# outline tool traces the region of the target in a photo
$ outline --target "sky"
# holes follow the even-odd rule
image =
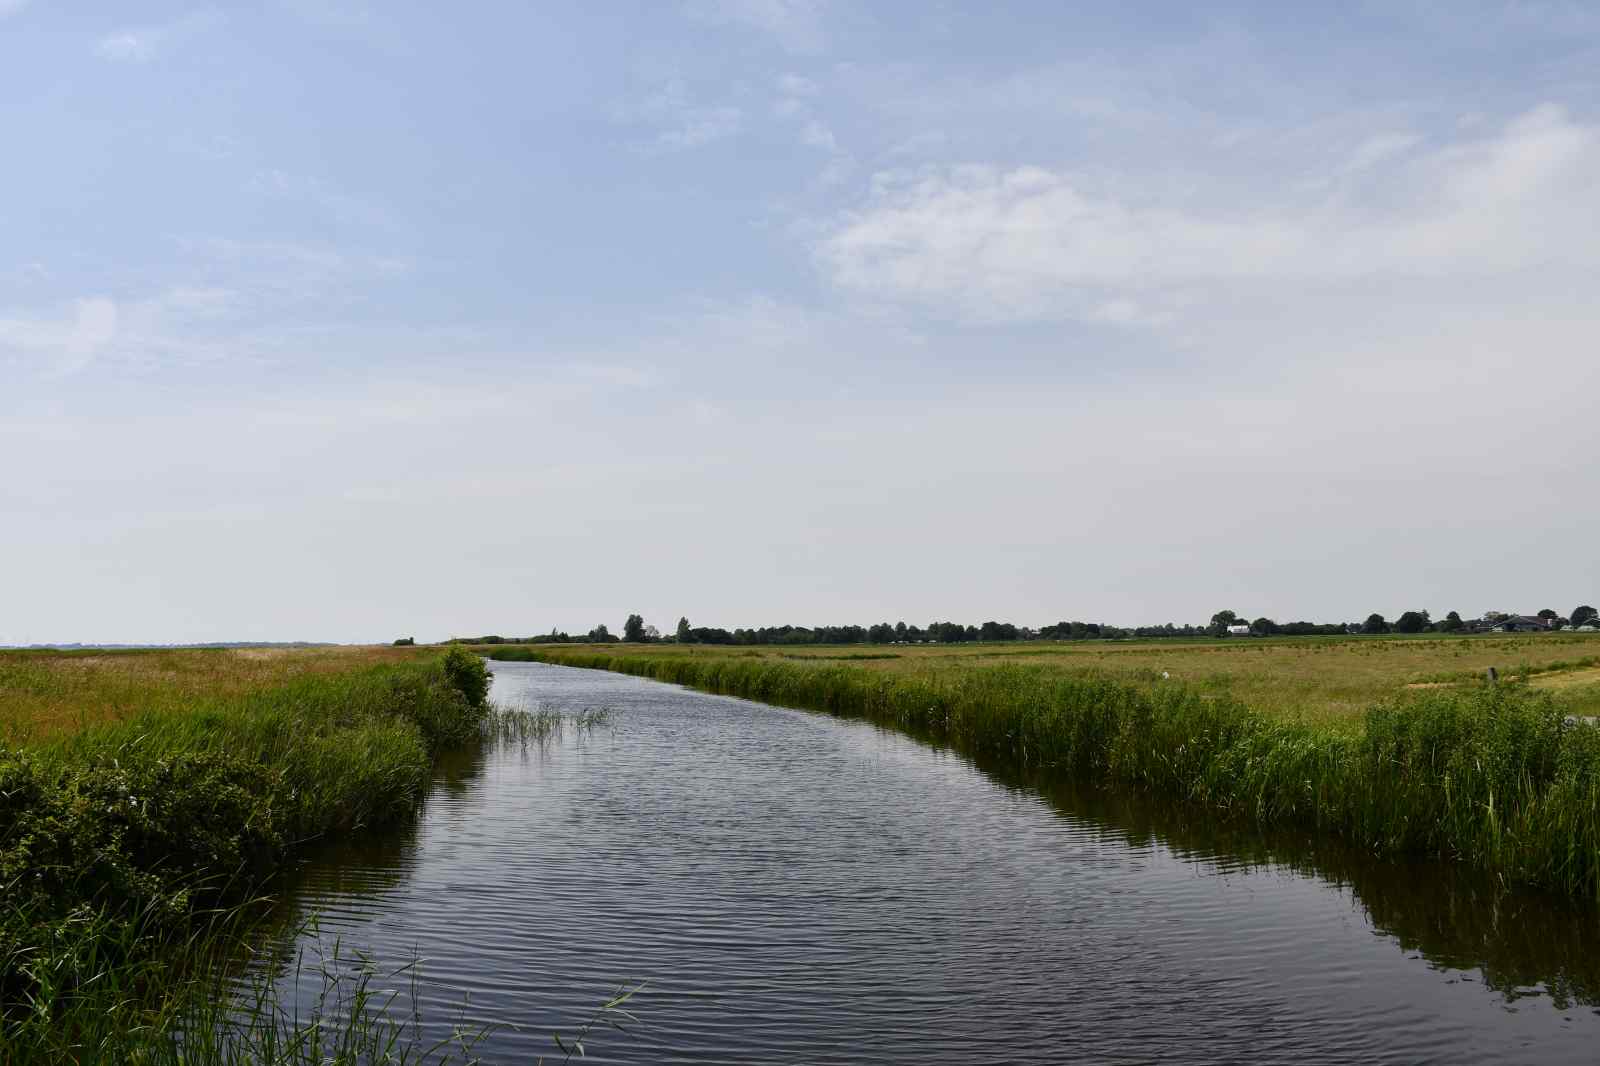
[[[1600,5],[1559,0],[1266,4],[858,3],[788,0],[437,4],[286,0],[231,4],[0,0],[0,643],[418,639],[587,629],[638,612],[656,626],[978,621],[1203,622],[1221,608],[1283,620],[1574,608],[1600,596]]]

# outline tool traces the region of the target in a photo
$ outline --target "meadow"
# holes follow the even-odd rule
[[[256,648],[0,650],[0,744],[16,746],[53,739],[160,711],[187,711],[204,704],[226,705],[244,695],[308,678],[333,676],[371,667],[409,662],[438,653],[425,648],[380,646],[324,647],[282,647]]]
[[[325,1061],[326,1040],[347,1041],[353,1051],[326,1061],[357,1061],[360,1043],[392,1037],[370,1011],[345,1012],[344,1021],[305,1039],[280,1025],[269,997],[245,1023],[224,1011],[226,963],[248,944],[252,902],[297,849],[322,836],[378,826],[415,811],[437,753],[479,736],[489,713],[483,660],[463,650],[363,648],[96,652],[0,652],[0,996],[0,1062]],[[281,1038],[271,1056],[255,1055],[251,1042]]]
[[[1222,641],[805,648],[653,645],[499,646],[483,649],[490,658],[532,660],[617,671],[765,702],[867,719],[973,755],[1035,773],[1141,789],[1231,819],[1328,833],[1376,855],[1429,855],[1473,866],[1504,882],[1600,900],[1600,729],[1585,717],[1595,706],[1598,639],[1588,634],[1444,638],[1314,638]],[[1488,666],[1497,667],[1499,682],[1484,679]]]

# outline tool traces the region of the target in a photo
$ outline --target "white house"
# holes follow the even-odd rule
[[[1251,627],[1247,624],[1234,624],[1227,627],[1228,634],[1234,636],[1247,636],[1251,634]]]

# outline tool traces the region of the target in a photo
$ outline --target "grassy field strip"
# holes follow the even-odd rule
[[[928,675],[1010,663],[1032,665],[1079,677],[1097,676],[1139,684],[1178,680],[1233,697],[1265,715],[1313,725],[1356,725],[1369,707],[1403,693],[1408,685],[1426,683],[1479,684],[1490,666],[1505,678],[1532,677],[1544,672],[1600,665],[1600,634],[1545,633],[1535,634],[1376,636],[1202,640],[1174,640],[826,646],[787,646],[627,645],[628,655],[731,659],[853,662],[868,670],[891,675]],[[1570,708],[1581,714],[1600,713],[1600,704]]]
[[[1562,688],[1594,683],[1600,683],[1600,664],[1586,663],[1562,670],[1541,672],[1530,679],[1530,683],[1538,687],[1553,688]]]
[[[634,649],[495,647],[489,656],[611,670],[766,702],[862,718],[1024,768],[1128,784],[1259,824],[1303,827],[1339,836],[1375,854],[1431,854],[1482,868],[1509,883],[1536,885],[1600,900],[1600,728],[1570,721],[1559,701],[1520,684],[1420,691],[1378,702],[1337,729],[1254,710],[1226,692],[1176,681],[1134,682],[1028,665],[992,665],[906,673],[875,671],[871,662],[848,665],[708,654],[635,653]]]
[[[344,674],[369,666],[392,665],[438,654],[427,649],[383,647],[40,651],[0,651],[0,743],[15,747],[160,710],[189,711],[200,705],[224,703],[242,694],[304,678]]]

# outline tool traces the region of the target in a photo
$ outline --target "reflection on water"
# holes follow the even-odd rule
[[[1600,1006],[1600,916],[1593,906],[1539,893],[1506,891],[1488,876],[1451,863],[1387,860],[1301,832],[1264,832],[1248,826],[1218,822],[1203,811],[1176,809],[1135,793],[1075,787],[1071,782],[1025,779],[1012,772],[986,767],[993,778],[1045,797],[1060,813],[1095,825],[1132,848],[1160,846],[1185,859],[1207,865],[1218,872],[1281,870],[1320,880],[1348,897],[1378,935],[1393,938],[1400,950],[1417,954],[1439,970],[1471,971],[1508,1004],[1527,996],[1547,996],[1557,1008]]]
[[[486,746],[445,760],[425,808],[410,827],[330,845],[285,886],[285,922],[318,912],[320,932],[393,963],[422,958],[421,1009],[444,1030],[454,1021],[512,1023],[488,1044],[488,1061],[526,1061],[552,1051],[550,1032],[571,1033],[619,983],[647,979],[634,1038],[591,1040],[588,1056],[602,1062],[967,1062],[1150,1061],[1592,1061],[1600,1024],[1600,928],[1594,908],[1497,891],[1489,881],[1445,864],[1391,864],[1298,835],[1265,835],[1123,794],[1019,777],[866,725],[695,693],[634,678],[528,663],[494,663],[496,698],[613,711],[604,729],[566,730],[539,743]],[[274,960],[284,974],[301,943],[286,938]]]

